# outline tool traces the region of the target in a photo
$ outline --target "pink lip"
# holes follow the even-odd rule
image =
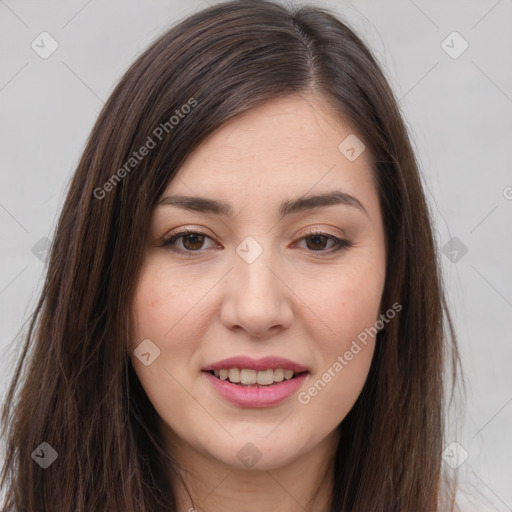
[[[239,356],[221,360],[205,367],[201,370],[206,371],[226,369],[236,368],[243,369],[250,369],[259,370],[276,369],[280,368],[285,369],[290,369],[297,373],[308,371],[308,368],[296,362],[280,357],[269,356],[258,359],[253,359],[246,356]]]
[[[207,371],[203,371],[202,374],[213,386],[220,395],[230,402],[238,406],[254,408],[271,406],[279,403],[294,394],[302,385],[308,374],[307,372],[301,374],[292,379],[284,381],[267,386],[243,386],[231,383],[226,380],[222,380],[216,377]],[[265,369],[270,368],[266,365]],[[232,368],[237,366],[228,366]],[[242,367],[247,368],[247,366]]]

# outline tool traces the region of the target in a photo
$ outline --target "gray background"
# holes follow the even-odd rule
[[[456,441],[461,445],[447,451],[447,471],[457,471],[463,486],[458,500],[464,511],[512,511],[512,438],[510,434],[512,423],[512,347],[508,322],[512,317],[512,136],[512,0],[445,1],[437,0],[396,0],[384,2],[362,1],[315,2],[336,9],[368,43],[384,67],[396,94],[416,149],[436,223],[438,243],[445,248],[442,260],[448,295],[455,320],[469,386],[465,420],[446,442]],[[0,303],[1,392],[3,398],[16,353],[13,339],[35,304],[45,270],[44,257],[45,237],[51,239],[69,182],[88,135],[103,103],[124,71],[141,51],[175,21],[214,2],[203,0],[184,2],[165,0],[112,0],[32,1],[0,0],[0,144],[0,206],[1,248]],[[58,49],[45,60],[31,48],[32,41],[42,46],[40,34],[45,30],[58,42]],[[455,58],[465,44],[453,32],[457,31],[470,47]]]

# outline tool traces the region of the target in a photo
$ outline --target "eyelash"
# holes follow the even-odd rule
[[[161,247],[165,247],[171,251],[189,255],[192,256],[197,253],[203,252],[203,249],[193,250],[181,249],[173,245],[175,241],[190,234],[199,235],[214,240],[204,232],[189,230],[184,230],[167,237],[162,240]],[[310,231],[298,240],[300,241],[315,236],[322,236],[334,241],[335,245],[335,249],[326,250],[310,251],[314,253],[326,253],[331,254],[335,252],[346,250],[354,245],[351,242],[320,231]]]

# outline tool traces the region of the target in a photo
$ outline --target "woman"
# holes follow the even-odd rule
[[[315,7],[287,8],[268,2],[237,1],[218,4],[180,22],[151,45],[126,72],[100,114],[75,173],[55,234],[46,281],[2,415],[8,450],[2,476],[7,495],[6,510],[215,511],[245,510],[372,511],[453,511],[454,485],[441,470],[447,366],[455,377],[458,362],[457,347],[445,303],[430,220],[416,161],[397,104],[378,64],[360,39],[330,12]]]

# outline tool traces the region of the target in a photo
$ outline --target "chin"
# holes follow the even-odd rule
[[[231,439],[227,444],[218,444],[211,447],[203,447],[202,451],[206,450],[212,458],[234,470],[243,470],[266,471],[274,470],[287,465],[300,455],[298,447],[303,445],[298,440],[289,437],[286,439],[275,439],[270,433],[275,426],[267,429],[265,436],[257,435],[252,435],[247,430],[244,436]]]

